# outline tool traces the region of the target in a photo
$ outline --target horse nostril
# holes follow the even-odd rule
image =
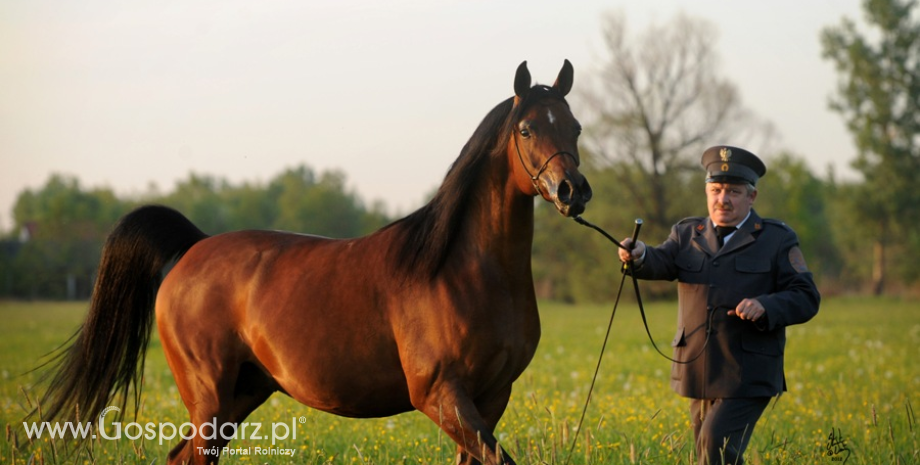
[[[559,185],[557,192],[557,196],[558,200],[565,204],[570,204],[571,202],[573,189],[570,180],[565,180]]]

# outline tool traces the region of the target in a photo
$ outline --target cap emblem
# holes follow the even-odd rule
[[[719,152],[721,159],[723,162],[727,162],[731,160],[732,154],[731,150],[723,147]],[[728,171],[724,168],[723,166],[723,171]]]

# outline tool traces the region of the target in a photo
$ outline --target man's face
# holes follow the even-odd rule
[[[746,186],[741,184],[713,183],[706,183],[706,189],[707,201],[710,217],[717,226],[735,226],[747,216],[751,209],[757,194],[756,189],[749,194]]]

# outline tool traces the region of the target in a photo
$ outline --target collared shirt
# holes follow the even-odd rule
[[[728,243],[730,239],[743,225],[748,219],[751,215],[751,211],[749,211],[745,218],[735,226],[737,228],[732,232],[723,238],[723,243]],[[710,221],[714,229],[716,225],[710,218]],[[644,253],[642,257],[644,259]]]

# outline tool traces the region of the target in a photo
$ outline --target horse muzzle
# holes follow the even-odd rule
[[[551,179],[547,182],[543,180],[544,193],[562,215],[566,217],[574,217],[579,215],[584,212],[587,202],[591,200],[593,193],[590,185],[586,178],[578,171],[572,172],[566,170],[564,174],[557,179]]]

